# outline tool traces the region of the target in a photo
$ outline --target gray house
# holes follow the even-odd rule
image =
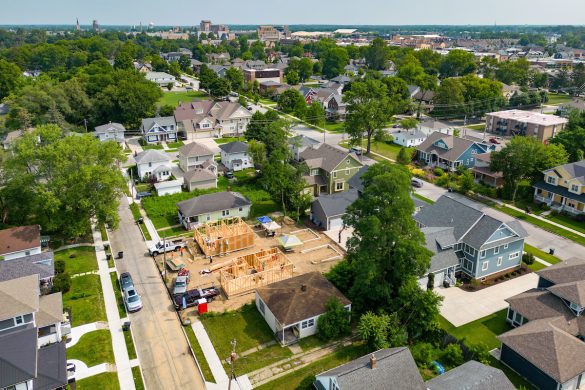
[[[221,192],[203,195],[177,203],[179,221],[188,231],[207,222],[212,222],[231,217],[240,217],[246,219],[249,215],[251,206],[251,202],[241,194],[237,192]]]
[[[240,171],[247,168],[252,168],[254,165],[251,157],[248,153],[248,144],[244,142],[236,141],[234,142],[227,143],[219,146],[221,150],[221,162],[227,169],[235,171]]]
[[[454,228],[450,227],[427,227],[420,229],[425,237],[425,247],[433,253],[431,260],[431,265],[423,277],[419,279],[419,284],[421,288],[426,289],[428,285],[430,272],[434,275],[434,283],[433,287],[437,287],[442,286],[445,282],[451,285],[455,285],[455,273],[459,266],[460,262],[460,258],[454,248],[455,241],[454,232]]]
[[[7,261],[0,261],[0,282],[32,275],[39,275],[40,287],[44,290],[52,285],[52,280],[55,275],[54,266],[54,257],[53,252],[43,252],[38,254],[22,257]]]
[[[480,209],[480,205],[465,198],[454,194],[441,196],[435,204],[424,207],[421,211],[413,216],[419,228],[452,228],[452,235],[445,230],[437,242],[437,249],[443,251],[453,249],[460,260],[456,270],[461,272],[473,279],[483,280],[496,277],[504,273],[510,272],[520,267],[526,233],[519,223],[515,221],[506,223],[485,214]]]
[[[94,136],[103,142],[108,141],[114,141],[118,143],[122,148],[125,148],[125,142],[124,138],[125,128],[122,124],[118,123],[111,123],[95,127]]]
[[[205,162],[210,162],[215,165],[213,151],[203,144],[195,142],[183,145],[179,150],[178,156],[179,162],[179,166],[185,173],[195,168],[202,168]]]
[[[298,135],[288,139],[288,144],[291,151],[295,160],[298,161],[300,160],[300,154],[308,148],[318,148],[321,142],[312,138],[308,137],[304,135]]]
[[[434,132],[427,137],[423,142],[416,147],[418,160],[425,163],[430,166],[437,167],[451,171],[455,171],[460,164],[471,169],[475,164],[475,155],[482,154],[494,150],[495,146],[472,140],[444,134],[438,132]]]
[[[143,119],[140,129],[144,140],[150,144],[162,142],[177,142],[177,125],[174,116],[165,117],[147,118]]]
[[[188,191],[192,191],[196,189],[200,189],[217,188],[217,177],[214,171],[204,168],[194,168],[184,174],[183,181],[184,181],[183,185]]]
[[[346,208],[358,199],[358,191],[354,189],[347,190],[349,191],[329,195],[325,195],[315,198],[311,205],[311,213],[310,218],[313,223],[325,230],[331,230],[340,229],[344,226],[342,218],[346,213]]]
[[[457,389],[474,390],[515,390],[516,388],[507,377],[502,370],[471,360],[436,377],[426,382],[426,386],[428,390],[453,390]]]

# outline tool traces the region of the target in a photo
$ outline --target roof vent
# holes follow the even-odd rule
[[[303,291],[303,292],[307,290],[307,287],[304,283],[301,287],[301,291]]]
[[[375,369],[377,365],[377,360],[374,354],[372,354],[370,358],[370,363],[371,369]]]

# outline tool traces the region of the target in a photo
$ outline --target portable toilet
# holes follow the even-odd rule
[[[198,301],[198,310],[199,314],[207,313],[208,312],[207,301],[205,298],[200,298]]]

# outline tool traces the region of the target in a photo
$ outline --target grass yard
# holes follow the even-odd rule
[[[573,97],[568,95],[562,94],[549,93],[548,96],[548,102],[545,104],[552,105],[559,105],[559,104],[571,102],[573,99]]]
[[[184,142],[180,140],[179,141],[170,143],[167,143],[168,148],[173,149],[177,149],[184,145]]]
[[[135,389],[138,390],[144,390],[145,388],[142,377],[139,365],[134,367],[132,367],[132,373],[135,384]]]
[[[117,305],[120,318],[125,318],[127,315],[125,310],[125,306],[124,304],[118,279],[117,274],[116,272],[111,272],[110,275],[115,294],[116,298]]]
[[[84,246],[64,250],[56,252],[54,254],[55,261],[62,260],[66,262],[66,271],[71,275],[95,271],[98,271],[98,266],[94,247],[90,246]]]
[[[246,356],[242,356],[236,361],[235,370],[237,376],[249,373],[259,369],[265,367],[283,360],[292,357],[293,353],[288,347],[283,347],[278,344],[276,344]]]
[[[106,321],[106,317],[102,291],[99,275],[92,274],[76,277],[71,279],[71,289],[67,293],[63,294],[63,308],[69,307],[71,309],[72,325],[73,327],[98,321]]]
[[[560,262],[561,260],[557,257],[543,251],[538,248],[537,248],[525,243],[524,246],[524,250],[529,253],[532,253],[534,256],[539,258],[551,264],[555,264]]]
[[[190,102],[196,99],[200,100],[208,96],[206,93],[199,91],[181,91],[179,92],[164,92],[163,96],[157,103],[159,106],[168,105],[175,107],[179,106],[179,102]]]
[[[135,346],[133,341],[132,334],[130,330],[126,331],[123,331],[125,341],[129,357],[129,359],[136,359],[137,357]]]
[[[421,200],[430,204],[433,204],[436,203],[432,200],[419,194],[415,192],[414,191],[413,196]]]
[[[548,214],[545,218],[551,221],[562,225],[585,234],[585,223],[576,220],[568,216],[560,214],[552,215],[554,214]]]
[[[468,125],[464,127],[466,127],[473,130],[482,131],[485,129],[486,125],[484,124],[474,124],[472,125]]]
[[[443,317],[440,317],[440,325],[446,332],[450,334],[469,345],[473,345],[484,344],[489,349],[498,348],[501,344],[495,337],[511,329],[506,320],[506,316],[507,310],[505,309],[492,314],[467,324],[459,327],[455,327]]]
[[[362,344],[355,344],[350,346],[337,349],[334,353],[330,354],[325,357],[297,370],[268,383],[257,387],[258,390],[284,390],[301,389],[305,390],[314,389],[313,384],[315,375],[343,364],[362,356],[369,352],[366,346]]]
[[[338,133],[342,133],[345,132],[345,123],[343,122],[326,122],[324,128],[330,132]]]
[[[104,390],[120,390],[119,384],[118,377],[116,372],[106,372],[101,374],[95,375],[82,380],[76,381],[76,390],[93,390],[97,389]]]
[[[106,242],[107,240],[108,242],[108,237],[105,225],[103,223],[99,225],[100,233],[102,241]]]
[[[243,142],[245,141],[245,137],[221,137],[223,138],[218,138],[213,140],[218,144],[223,144],[237,141],[241,141]]]
[[[196,359],[203,374],[205,381],[211,382],[215,382],[215,379],[212,373],[208,363],[204,355],[201,347],[197,340],[192,327],[190,326],[184,326],[184,329],[187,335],[190,345],[194,352]]]
[[[110,331],[106,329],[97,330],[84,334],[75,345],[67,349],[67,358],[72,359],[81,360],[89,367],[104,363],[115,363],[113,351],[112,342]]]
[[[162,150],[164,149],[162,145],[160,144],[148,144],[148,145],[141,146],[143,150],[147,150],[151,149]]]
[[[261,98],[259,99],[259,103],[261,103],[265,105],[272,106],[276,106],[277,104],[278,103],[274,101],[269,99]]]
[[[380,142],[374,142],[372,139],[371,147],[371,151],[378,154],[395,161],[402,147],[394,143]],[[362,140],[362,147],[365,153],[367,146],[367,140]],[[350,147],[349,146],[348,141],[344,141],[339,145],[346,148]],[[371,154],[370,158],[376,159],[377,156]]]

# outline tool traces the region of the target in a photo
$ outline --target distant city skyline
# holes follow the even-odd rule
[[[558,25],[585,24],[585,0],[560,0],[553,2],[541,0],[494,0],[488,1],[454,0],[445,1],[423,0],[416,2],[407,2],[392,0],[363,0],[359,2],[347,0],[325,1],[303,0],[234,0],[212,1],[176,0],[172,2],[164,2],[160,0],[102,0],[98,1],[78,0],[32,0],[28,1],[6,1],[0,13],[0,24],[61,24],[74,25],[77,19],[84,25],[90,25],[95,18],[102,25],[148,25],[151,21],[156,25],[196,26],[201,19],[211,19],[214,23],[233,24],[317,24],[374,25]]]

